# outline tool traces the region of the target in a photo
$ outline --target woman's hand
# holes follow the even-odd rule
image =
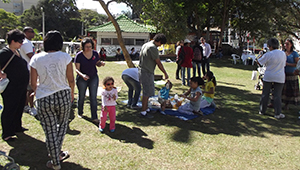
[[[89,76],[85,74],[83,74],[82,78],[86,81],[89,79]]]

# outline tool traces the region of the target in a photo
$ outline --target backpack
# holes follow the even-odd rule
[[[178,58],[176,62],[179,66],[180,65],[182,64],[184,60],[185,54],[183,46],[181,46],[181,51],[179,55],[178,54]]]

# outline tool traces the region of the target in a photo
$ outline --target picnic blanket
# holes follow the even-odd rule
[[[166,115],[174,116],[182,120],[189,120],[199,117],[199,115],[189,115],[181,113],[176,110],[166,108],[164,112],[166,113]],[[211,114],[215,111],[215,107],[213,106],[211,106],[206,108],[200,109],[202,111],[203,115],[207,115]],[[157,111],[160,109],[156,107],[150,107],[151,110],[155,110]],[[142,106],[142,103],[140,101],[136,104],[140,107]],[[126,103],[129,102],[127,101],[129,100],[125,100],[121,102]]]

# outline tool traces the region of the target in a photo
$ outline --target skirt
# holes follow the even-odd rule
[[[299,86],[298,75],[294,75],[293,73],[286,73],[285,83],[283,88],[282,95],[282,102],[285,104],[291,104],[298,105],[299,103],[300,98],[299,93]]]

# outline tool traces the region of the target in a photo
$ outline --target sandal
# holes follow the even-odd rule
[[[60,162],[61,162],[69,158],[70,156],[68,153],[68,151],[61,151],[59,157]],[[49,157],[51,157],[49,153],[48,156]]]
[[[60,170],[61,168],[61,166],[60,165],[54,166],[51,160],[46,163],[46,167],[52,169],[56,170]]]

